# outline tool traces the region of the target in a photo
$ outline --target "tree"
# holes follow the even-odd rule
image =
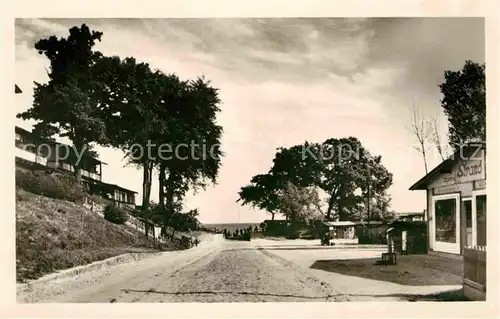
[[[448,136],[451,147],[456,150],[464,143],[472,141],[486,141],[486,96],[485,73],[485,64],[479,64],[468,60],[460,71],[451,71],[449,70],[444,72],[444,82],[439,87],[443,97],[441,101],[441,105],[448,118],[449,124]]]
[[[390,198],[387,194],[388,189],[392,183],[392,176],[381,163],[382,157],[378,155],[374,157],[368,154],[364,154],[363,161],[358,167],[360,171],[360,176],[362,181],[365,180],[361,184],[361,188],[366,205],[365,209],[363,209],[364,215],[361,219],[372,220],[380,219],[387,214],[387,212],[390,206]]]
[[[242,187],[238,194],[239,196],[237,202],[241,202],[244,205],[250,205],[255,208],[261,209],[271,213],[272,220],[274,220],[275,215],[279,210],[279,203],[278,192],[280,188],[278,183],[278,179],[275,175],[269,174],[259,174],[253,177],[249,185]]]
[[[418,145],[413,147],[422,155],[426,175],[428,172],[427,153],[428,143],[430,138],[433,133],[437,133],[437,126],[434,131],[432,125],[433,123],[425,119],[423,115],[420,113],[418,108],[415,103],[413,103],[412,114],[412,122],[411,131],[417,139]],[[436,143],[438,151],[441,151],[441,146]]]
[[[381,163],[381,156],[373,156],[368,150],[364,148],[359,140],[353,137],[348,138],[332,139],[326,140],[322,146],[322,176],[319,185],[328,195],[328,206],[325,218],[329,219],[334,217],[340,220],[346,220],[353,219],[356,211],[360,209],[367,198],[373,197],[373,194],[384,191],[392,184],[392,176]]]
[[[310,220],[321,218],[322,215],[320,207],[320,201],[316,187],[299,187],[290,182],[289,181],[280,193],[279,197],[280,199],[280,210],[285,217],[291,222],[291,230],[292,234],[296,234],[297,223],[301,221],[306,222]]]
[[[392,183],[392,176],[381,163],[381,157],[374,157],[361,145],[360,141],[353,137],[337,139],[329,139],[322,143],[306,143],[288,148],[279,148],[270,171],[266,174],[260,174],[253,177],[250,185],[243,187],[239,193],[239,199],[244,205],[248,204],[261,209],[286,215],[282,210],[282,195],[289,183],[301,188],[305,188],[317,186],[327,194],[328,207],[324,217],[328,220],[334,218],[342,220],[347,220],[354,217],[355,213],[361,209],[366,199],[372,195],[384,192]]]
[[[438,116],[433,116],[430,121],[431,138],[431,142],[435,147],[442,161],[443,161],[448,157],[450,153],[449,146],[444,144],[444,139],[441,134],[440,129],[440,124]]]
[[[59,39],[54,36],[37,41],[34,46],[40,54],[44,54],[50,60],[50,68],[48,74],[49,82],[45,84],[35,83],[33,106],[26,111],[16,115],[23,120],[30,119],[39,121],[34,127],[34,133],[44,138],[51,138],[55,135],[69,138],[78,152],[87,151],[90,155],[97,156],[91,149],[91,143],[106,144],[105,124],[102,118],[99,98],[103,89],[103,82],[95,81],[92,67],[102,58],[102,54],[98,51],[93,50],[95,43],[101,40],[102,33],[90,30],[84,23],[80,28],[76,27],[70,28],[68,37]],[[81,163],[75,162],[75,171],[77,182],[81,181]]]
[[[255,175],[251,180],[250,184],[241,188],[237,202],[270,212],[273,221],[276,213],[281,213],[279,195],[284,189],[289,182],[302,187],[310,186],[319,181],[319,174],[320,164],[316,158],[304,155],[309,151],[318,153],[319,145],[306,142],[302,145],[296,145],[289,148],[278,148],[273,161],[273,165],[268,173]]]
[[[218,105],[221,101],[218,96],[218,89],[211,86],[209,82],[202,77],[186,83],[165,83],[166,92],[171,96],[165,96],[164,100],[169,101],[163,110],[169,111],[167,128],[158,139],[161,145],[168,143],[175,146],[175,153],[167,159],[159,159],[160,203],[165,202],[167,206],[176,199],[180,200],[191,187],[196,191],[199,187],[203,189],[210,183],[215,183],[217,178],[223,155],[221,147],[222,127],[216,124],[216,115],[220,110]],[[187,146],[191,146],[181,148],[176,146]]]

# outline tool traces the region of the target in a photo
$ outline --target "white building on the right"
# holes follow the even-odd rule
[[[459,148],[455,153],[410,187],[410,190],[425,190],[427,194],[427,209],[428,251],[453,254],[464,257],[464,291],[472,299],[484,299],[486,291],[486,216],[487,212],[486,153],[486,143],[470,143]]]

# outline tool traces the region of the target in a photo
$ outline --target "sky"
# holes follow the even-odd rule
[[[467,59],[484,64],[485,57],[484,20],[480,18],[329,18],[199,19],[16,19],[15,34],[15,80],[24,93],[16,95],[16,113],[28,109],[32,103],[34,81],[41,83],[47,82],[48,60],[33,48],[37,40],[53,35],[67,37],[69,28],[86,23],[91,29],[105,33],[95,48],[106,55],[131,56],[169,74],[174,72],[182,79],[194,79],[202,74],[218,89],[222,102],[216,122],[223,126],[222,148],[225,154],[216,184],[186,198],[185,209],[199,208],[201,223],[261,222],[267,213],[237,204],[237,193],[254,175],[267,172],[278,147],[300,144],[305,141],[322,142],[328,138],[357,137],[370,152],[382,156],[382,162],[393,175],[393,184],[389,190],[392,197],[392,208],[396,211],[422,211],[425,207],[425,193],[407,189],[425,174],[422,158],[414,148],[416,140],[410,130],[414,103],[425,117],[439,117],[442,136],[446,137],[446,118],[441,111],[439,85],[444,80],[444,70],[460,70]],[[99,158],[109,164],[103,167],[103,180],[138,192],[137,204],[141,197],[142,173],[137,168],[125,166],[121,150],[98,147]],[[441,162],[437,152],[431,148],[428,161],[429,170]],[[15,124],[30,130],[34,122],[16,119]],[[153,178],[152,200],[158,200],[158,182]]]

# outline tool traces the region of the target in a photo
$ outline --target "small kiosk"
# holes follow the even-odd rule
[[[486,145],[482,143],[471,143],[462,147],[412,186],[409,190],[423,190],[427,192],[427,212],[426,221],[428,225],[428,250],[432,251],[463,255],[464,247],[486,246]]]
[[[470,143],[460,148],[450,157],[413,185],[409,190],[425,190],[427,194],[427,212],[426,221],[428,225],[428,253],[435,252],[453,254],[463,258],[464,264],[463,291],[466,297],[473,300],[486,300],[486,216],[487,212],[486,153],[486,143]]]

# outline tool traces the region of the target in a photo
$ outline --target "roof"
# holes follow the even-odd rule
[[[389,223],[389,227],[386,231],[386,233],[388,233],[394,231],[402,230],[415,229],[421,229],[427,227],[427,223],[424,221],[401,221],[397,220]]]
[[[410,187],[409,190],[426,190],[428,186],[439,174],[446,173],[450,173],[456,163],[460,157],[459,155],[470,156],[476,151],[478,146],[481,146],[481,149],[486,149],[486,143],[482,142],[476,142],[465,145],[456,151],[449,157],[439,164],[434,169],[424,176]],[[462,152],[462,154],[459,153]]]
[[[357,224],[357,223],[350,221],[335,221],[331,222],[323,222],[325,225],[330,226],[338,227],[341,226],[356,226]]]
[[[422,211],[420,212],[395,212],[396,217],[402,217],[419,216],[424,215],[424,212]]]
[[[31,136],[32,132],[30,131],[25,129],[18,126],[15,126],[15,133],[26,134],[30,134]]]
[[[15,85],[15,93],[17,94],[22,93],[22,91],[16,83]]]
[[[359,225],[381,225],[385,223],[386,222],[380,221],[375,221],[371,220],[373,221],[357,221],[356,224]]]

